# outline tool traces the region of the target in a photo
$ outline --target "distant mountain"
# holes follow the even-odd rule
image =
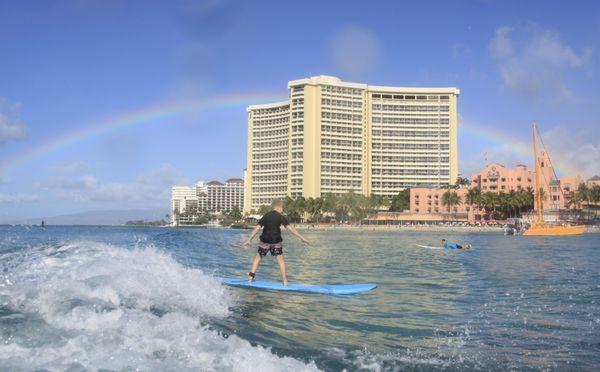
[[[144,210],[114,210],[92,211],[61,215],[26,219],[13,221],[7,221],[2,223],[39,225],[43,219],[47,225],[124,225],[127,221],[138,220],[143,220],[154,221],[164,219],[168,211],[160,209],[146,209]]]

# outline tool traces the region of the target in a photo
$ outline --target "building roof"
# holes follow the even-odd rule
[[[596,175],[588,179],[588,181],[598,181],[600,180],[600,176]]]
[[[249,105],[247,108],[247,112],[249,112],[253,110],[266,109],[280,108],[282,107],[289,108],[290,104],[289,100],[285,101],[261,104]]]
[[[219,185],[224,185],[220,182],[215,180],[211,181],[206,184],[210,186]]]
[[[243,183],[244,181],[242,179],[238,178],[231,178],[227,180],[226,179],[225,183]]]

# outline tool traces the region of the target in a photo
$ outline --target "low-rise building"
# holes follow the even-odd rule
[[[466,188],[461,188],[454,190],[457,194],[462,202],[451,207],[444,205],[443,201],[443,195],[449,190],[446,188],[412,188],[410,191],[410,211],[413,213],[425,213],[430,214],[434,213],[461,214],[469,214],[472,207],[464,202],[468,189]]]
[[[485,214],[483,210],[467,203],[466,198],[469,189],[477,188],[483,193],[510,193],[511,191],[530,190],[535,193],[535,171],[528,169],[525,165],[520,164],[513,168],[508,168],[501,164],[492,163],[479,172],[472,175],[471,183],[468,188],[461,188],[454,190],[458,195],[461,201],[458,205],[453,206],[450,210],[442,203],[443,194],[449,189],[445,188],[414,188],[410,190],[410,211],[414,213],[467,214],[471,222]],[[577,190],[582,181],[580,176],[569,176],[557,179],[547,154],[543,152],[540,161],[539,187],[543,190],[543,208],[547,211],[557,211],[566,209],[568,205],[566,198],[568,192]],[[600,183],[600,176],[597,181]]]

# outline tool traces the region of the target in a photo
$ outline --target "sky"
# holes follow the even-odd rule
[[[0,2],[0,222],[93,210],[158,208],[169,209],[170,186],[242,176],[246,161],[247,105],[287,99],[287,81],[315,75],[334,75],[345,81],[392,86],[459,87],[459,173],[468,177],[493,161],[512,167],[520,162],[531,166],[531,122],[535,120],[560,175],[592,176],[600,172],[600,3],[594,1],[507,1],[483,0],[410,2],[400,1],[218,1],[25,0]]]

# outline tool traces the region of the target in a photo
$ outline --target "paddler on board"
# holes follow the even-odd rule
[[[446,239],[443,239],[441,240],[443,248],[448,249],[469,249],[472,247],[471,244],[466,244],[460,245],[456,243],[446,241]]]

